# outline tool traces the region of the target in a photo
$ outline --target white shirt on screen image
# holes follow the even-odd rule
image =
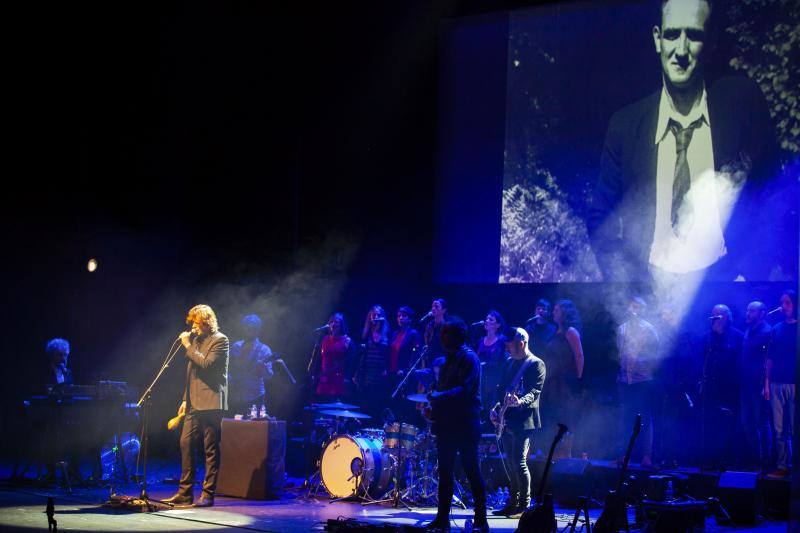
[[[661,93],[655,143],[658,147],[657,157],[656,210],[654,237],[650,252],[649,261],[651,265],[671,273],[687,273],[709,267],[726,254],[723,226],[732,205],[726,194],[720,194],[720,183],[714,170],[714,161],[706,92],[704,88],[700,103],[685,117],[674,110],[665,87]],[[685,239],[679,239],[672,230],[671,216],[673,185],[677,157],[675,136],[669,127],[669,120],[673,119],[685,128],[702,116],[702,124],[694,130],[687,152],[687,160],[690,171],[691,185],[684,198],[683,206],[688,208],[692,214],[684,231]],[[683,222],[688,217],[680,217]]]

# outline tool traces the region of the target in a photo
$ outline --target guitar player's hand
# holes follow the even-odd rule
[[[517,407],[521,405],[520,400],[517,396],[513,394],[509,394],[507,398],[507,403],[509,407]]]

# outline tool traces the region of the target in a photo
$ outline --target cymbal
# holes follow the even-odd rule
[[[429,403],[429,400],[426,394],[422,393],[417,393],[419,394],[413,394],[406,396],[406,399],[414,402],[423,403]]]
[[[327,403],[315,404],[313,408],[320,409],[341,409],[345,410],[352,409],[356,409],[360,408],[356,405],[351,404],[347,404],[338,400],[332,403]]]
[[[354,418],[371,418],[371,416],[366,414],[353,411],[345,410],[321,410],[320,413],[328,415],[337,417]]]

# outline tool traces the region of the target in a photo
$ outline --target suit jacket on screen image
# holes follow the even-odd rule
[[[187,410],[203,411],[208,410],[226,410],[228,406],[228,389],[227,381],[229,350],[229,339],[219,331],[201,338],[194,338],[186,352],[188,358],[186,384],[183,400],[187,402]]]
[[[596,257],[605,281],[627,282],[648,280],[649,256],[654,234],[656,211],[656,182],[658,146],[655,142],[661,92],[661,87],[655,93],[616,112],[610,120],[603,149],[598,180],[587,215],[587,223]],[[727,253],[707,270],[708,279],[732,281],[738,274],[749,280],[767,279],[771,265],[769,259],[769,240],[755,238],[765,229],[758,221],[773,217],[775,213],[763,213],[758,201],[765,195],[771,180],[778,175],[779,169],[775,136],[765,99],[757,85],[745,77],[727,77],[719,80],[706,91],[715,170],[746,177],[729,222],[723,231]]]

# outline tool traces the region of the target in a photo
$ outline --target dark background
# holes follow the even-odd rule
[[[175,336],[183,329],[185,312],[195,303],[208,303],[218,311],[222,331],[237,339],[240,315],[257,311],[265,320],[264,338],[301,379],[315,338],[309,332],[340,308],[358,337],[368,306],[380,302],[392,315],[399,305],[410,305],[423,315],[434,295],[448,298],[450,310],[473,322],[495,306],[514,324],[532,315],[534,303],[540,296],[574,298],[586,320],[598,311],[624,304],[625,295],[637,288],[556,285],[522,286],[477,283],[492,264],[496,280],[497,247],[483,247],[474,231],[498,232],[499,216],[492,227],[477,227],[471,213],[500,211],[479,189],[459,186],[460,171],[479,168],[502,186],[502,159],[446,159],[453,153],[439,126],[474,127],[503,118],[504,101],[459,100],[470,80],[438,75],[445,57],[469,64],[502,65],[478,87],[505,95],[505,58],[497,55],[497,33],[491,33],[492,46],[475,45],[460,54],[459,30],[474,24],[486,14],[500,32],[506,16],[485,13],[538,4],[534,2],[471,1],[324,4],[235,2],[193,2],[144,5],[91,2],[52,8],[18,6],[9,19],[14,27],[7,104],[11,116],[4,200],[4,313],[2,426],[13,421],[18,403],[41,374],[46,340],[59,335],[72,342],[71,366],[80,384],[107,377],[146,386]],[[780,288],[766,284],[710,287],[698,302],[697,314],[702,317],[718,298],[726,298],[740,323],[746,303],[755,298],[776,302]],[[177,407],[184,373],[181,364],[170,369],[155,394],[155,425],[161,428]],[[278,377],[270,406],[278,416],[289,417],[303,401],[304,392]],[[438,258],[449,242],[471,243],[458,259],[470,266],[465,275],[444,282]],[[607,353],[587,352],[587,370],[604,386],[613,382],[613,366]],[[474,123],[459,123],[451,112],[497,104]],[[445,200],[462,208],[464,224],[451,221],[439,209]],[[177,438],[159,429],[160,445],[176,458]],[[89,256],[98,258],[99,270],[91,275],[85,268]],[[467,136],[466,143],[487,140]]]
[[[306,332],[324,322],[335,308],[344,308],[357,330],[370,303],[381,302],[391,311],[407,302],[424,312],[433,294],[432,257],[436,198],[435,175],[440,27],[445,19],[530,4],[521,2],[453,1],[331,4],[242,2],[84,3],[67,6],[16,6],[9,16],[13,26],[6,98],[10,121],[3,211],[6,338],[2,350],[7,383],[1,388],[4,422],[43,371],[45,342],[58,335],[72,342],[71,364],[78,382],[90,383],[97,378],[124,379],[141,386],[154,374],[190,306],[204,301],[217,309],[222,329],[235,338],[238,319],[245,312],[260,312],[266,320],[264,339],[301,373],[314,339]],[[155,400],[167,418],[179,393],[182,370],[170,370]],[[88,258],[97,257],[100,269],[90,275],[85,268]]]

